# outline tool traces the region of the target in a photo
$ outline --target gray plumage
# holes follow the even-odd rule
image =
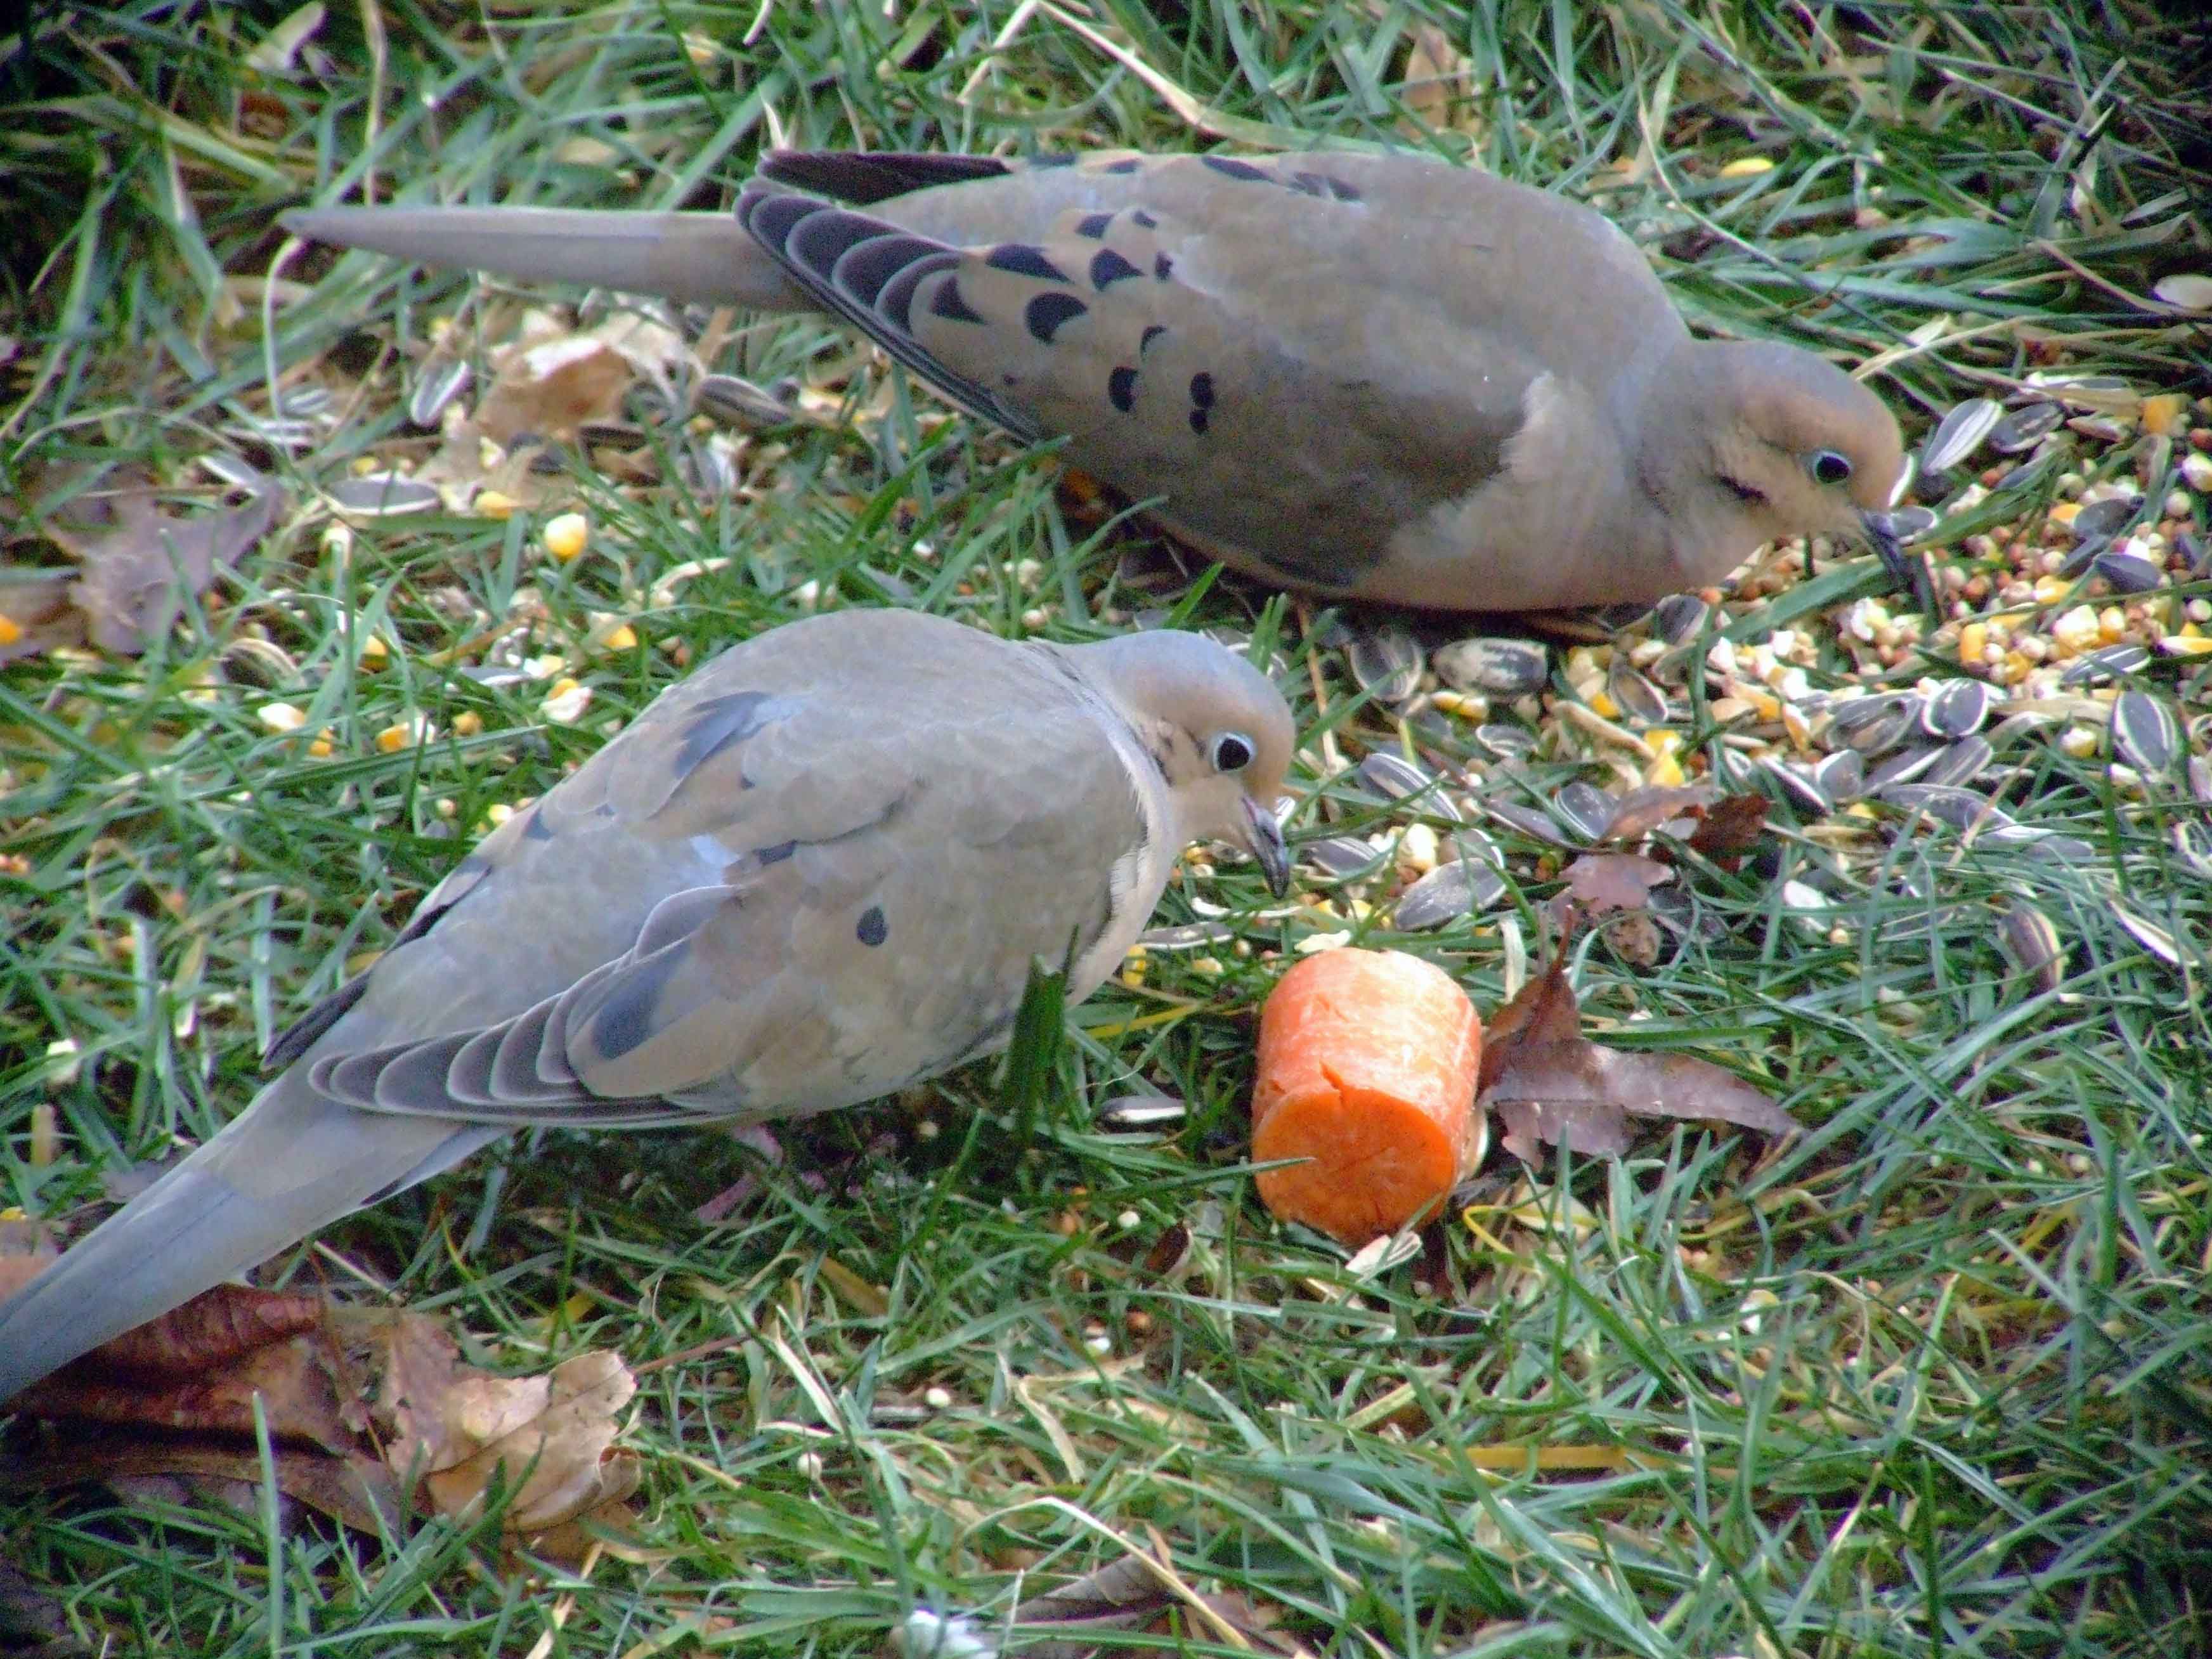
[[[766,157],[732,216],[489,208],[341,208],[287,215],[295,233],[413,260],[767,309],[822,309],[843,318],[955,401],[1024,438],[1064,437],[1066,459],[1139,500],[1206,552],[1267,580],[1325,593],[1443,609],[1525,609],[1644,599],[1719,579],[1771,540],[1818,532],[1871,541],[1900,577],[1905,569],[1880,519],[1904,465],[1897,423],[1872,392],[1814,354],[1777,343],[1693,339],[1635,246],[1596,212],[1548,193],[1425,158],[1322,153],[1243,158],[1104,153],[1018,161],[964,156],[781,153]]]
[[[1279,890],[1287,865],[1271,809],[1294,740],[1283,699],[1250,665],[1200,635],[1153,632],[1075,647],[1010,643],[948,621],[900,611],[836,611],[768,632],[726,652],[664,695],[574,774],[483,840],[426,898],[388,951],[286,1032],[269,1057],[285,1069],[242,1115],[0,1308],[0,1401],[76,1356],[267,1258],[334,1218],[446,1169],[520,1124],[620,1128],[777,1119],[850,1105],[933,1075],[1004,1043],[1034,962],[1074,960],[1071,1000],[1094,990],[1142,930],[1182,846],[1201,836],[1230,840],[1258,857]]]

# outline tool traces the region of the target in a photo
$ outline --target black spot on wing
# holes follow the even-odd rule
[[[1085,303],[1068,295],[1049,292],[1035,296],[1024,308],[1024,325],[1030,333],[1041,343],[1050,343],[1058,329],[1072,319],[1085,314],[1089,308]]]
[[[1139,371],[1131,367],[1117,366],[1109,374],[1108,386],[1109,401],[1116,410],[1123,413],[1130,413],[1133,407]]]
[[[1131,211],[1132,222],[1139,227],[1147,229],[1158,228],[1158,222],[1152,214],[1143,209],[1137,209]]]
[[[1153,274],[1156,280],[1164,282],[1170,279],[1173,271],[1173,262],[1170,256],[1164,252],[1156,255]]]
[[[932,315],[948,320],[981,325],[987,319],[968,305],[960,291],[957,278],[949,278],[939,289],[927,308]]]
[[[1193,375],[1189,384],[1189,393],[1193,404],[1188,418],[1192,431],[1201,435],[1206,432],[1210,422],[1210,412],[1217,398],[1212,376],[1204,371]]]
[[[1217,155],[1206,155],[1200,158],[1203,165],[1222,176],[1241,181],[1272,182],[1272,175],[1261,167],[1233,158]]]
[[[748,690],[710,699],[694,710],[686,721],[674,764],[679,776],[687,774],[724,749],[745,741],[776,718],[775,699],[769,693]]]
[[[545,842],[553,838],[554,832],[550,824],[547,822],[542,811],[534,805],[530,810],[522,831],[522,839],[531,842]]]
[[[1350,203],[1360,202],[1363,198],[1362,193],[1353,186],[1340,179],[1332,177],[1324,179],[1329,193],[1337,200]]]
[[[1018,243],[1004,243],[993,247],[984,258],[984,264],[992,268],[1041,280],[1065,283],[1070,279],[1046,255],[1042,248],[1033,245]]]
[[[1113,215],[1109,212],[1097,212],[1084,216],[1076,222],[1074,234],[1090,240],[1103,239],[1112,222]]]
[[[761,866],[767,866],[788,860],[796,853],[797,840],[788,840],[758,850],[755,855]]]
[[[1141,158],[1126,157],[1104,165],[1100,170],[1104,173],[1115,175],[1127,175],[1137,173],[1142,166]]]
[[[1114,282],[1140,276],[1139,269],[1112,248],[1104,248],[1093,257],[1089,268],[1089,276],[1094,289],[1103,291]]]
[[[963,256],[949,248],[908,263],[883,286],[874,301],[877,312],[901,331],[911,333],[911,301],[922,279],[959,264]]]
[[[860,917],[856,928],[856,936],[861,944],[872,948],[882,945],[888,936],[888,924],[881,906],[870,906]]]
[[[1075,153],[1051,153],[1022,159],[1019,165],[1026,167],[1040,169],[1072,167],[1078,158]]]
[[[368,987],[368,974],[365,970],[318,1002],[276,1037],[263,1057],[264,1066],[272,1069],[290,1065],[359,1001]]]
[[[1140,337],[1139,346],[1139,356],[1148,350],[1157,339],[1167,331],[1166,325],[1155,324],[1146,326]]]
[[[617,975],[613,988],[591,1013],[585,1036],[595,1054],[606,1060],[618,1059],[639,1048],[653,1035],[653,1012],[668,981],[687,956],[691,941],[686,936],[657,951]]]

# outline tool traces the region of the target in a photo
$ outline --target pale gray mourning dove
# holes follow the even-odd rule
[[[294,212],[283,222],[297,234],[420,261],[762,309],[823,309],[844,318],[957,404],[1024,438],[1066,437],[1066,459],[1157,510],[1175,532],[1224,562],[1273,582],[1326,594],[1451,610],[1510,610],[1646,599],[1718,580],[1771,540],[1816,532],[1870,540],[1899,579],[1905,567],[1881,521],[1904,464],[1897,424],[1876,396],[1819,356],[1779,343],[1695,341],[1630,240],[1590,209],[1495,177],[1411,156],[1315,154],[1262,158],[1109,154],[1012,161],[947,155],[783,153],[769,155],[732,216],[494,208],[353,208]],[[787,185],[866,207],[841,209]]]
[[[1254,855],[1279,893],[1288,864],[1273,808],[1295,739],[1288,708],[1259,670],[1202,635],[1158,630],[1077,647],[1012,642],[911,611],[829,612],[736,646],[667,692],[574,774],[489,836],[423,901],[390,950],[279,1038],[268,1058],[286,1068],[242,1115],[0,1307],[0,1401],[84,1352],[270,1256],[334,1218],[429,1176],[522,1124],[610,1128],[774,1121],[866,1101],[994,1050],[1006,1042],[1034,962],[1070,965],[1069,999],[1088,995],[1124,957],[1188,842],[1218,837]]]

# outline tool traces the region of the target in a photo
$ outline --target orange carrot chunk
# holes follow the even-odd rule
[[[1403,952],[1341,948],[1310,957],[1292,968],[1272,991],[1262,1009],[1254,1104],[1254,1160],[1305,1159],[1257,1176],[1260,1195],[1273,1214],[1312,1226],[1354,1248],[1395,1230],[1449,1192],[1477,1152],[1473,1109],[1480,1058],[1480,1023],[1464,993],[1443,969]]]

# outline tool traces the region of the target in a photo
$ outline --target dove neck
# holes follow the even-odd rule
[[[1726,470],[1723,450],[1740,434],[1741,390],[1733,343],[1684,339],[1670,352],[1654,359],[1636,380],[1617,386],[1629,430],[1640,434],[1632,463],[1637,488],[1656,511],[1636,516],[1650,546],[1638,550],[1648,556],[1663,556],[1684,573],[1726,570],[1753,551],[1758,538],[1743,545],[1740,502],[1718,482]]]

